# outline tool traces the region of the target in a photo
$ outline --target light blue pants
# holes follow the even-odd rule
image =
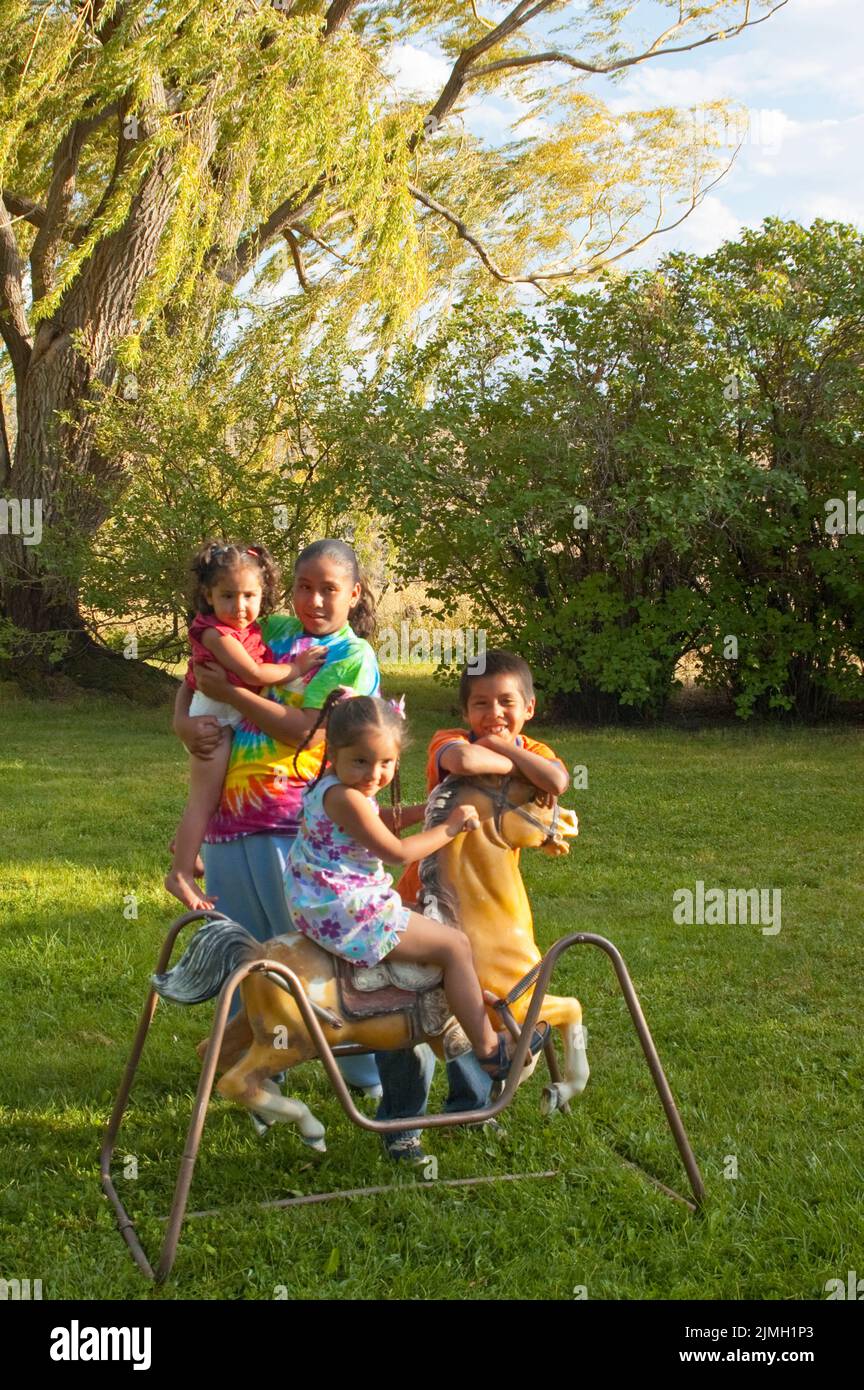
[[[261,943],[273,937],[295,931],[288,910],[284,886],[284,869],[294,836],[271,834],[254,834],[224,843],[203,845],[203,855],[206,872],[206,889],[208,896],[215,898],[215,908],[243,926]],[[339,1066],[348,1084],[363,1087],[380,1085],[379,1076],[374,1055],[341,1059]],[[231,1016],[240,1008],[239,992],[235,992],[231,1007]]]

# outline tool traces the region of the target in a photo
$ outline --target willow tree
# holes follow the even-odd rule
[[[510,7],[476,0],[272,0],[82,0],[7,0],[3,14],[0,101],[0,330],[5,350],[0,368],[0,612],[7,631],[31,634],[31,652],[66,634],[66,666],[86,683],[104,679],[103,658],[79,612],[77,555],[104,524],[128,482],[130,455],[102,447],[94,404],[123,392],[124,374],[146,355],[149,331],[198,333],[208,342],[243,291],[281,288],[293,341],[328,332],[381,342],[446,293],[483,278],[536,291],[592,274],[692,212],[721,170],[704,121],[667,109],[614,115],[589,79],[733,38],[772,16],[787,0],[633,1],[522,0]],[[389,76],[398,47],[434,45],[449,71],[437,95],[423,102],[399,90]],[[463,117],[470,105],[497,97],[531,122],[497,145],[472,136]],[[42,540],[20,524],[26,504],[41,506]]]

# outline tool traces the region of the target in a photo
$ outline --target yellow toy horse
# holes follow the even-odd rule
[[[480,777],[468,780],[450,776],[431,795],[426,816],[426,828],[440,824],[464,800],[478,806],[481,828],[459,837],[421,863],[419,910],[462,930],[470,937],[479,980],[489,996],[502,1000],[529,976],[528,985],[511,1004],[513,1018],[523,1021],[532,996],[531,970],[542,959],[534,939],[531,910],[513,849],[541,846],[548,855],[568,854],[567,838],[578,833],[575,815],[518,778]],[[351,1042],[379,1052],[427,1041],[443,1056],[440,1029],[434,1035],[416,1036],[407,1012],[380,1013],[366,1018],[351,1017],[343,1009],[335,957],[301,934],[279,936],[261,945],[240,925],[223,919],[199,928],[177,965],[152,981],[159,995],[179,1003],[199,1003],[214,996],[237,967],[260,958],[281,962],[301,980],[330,1046]],[[219,1092],[266,1119],[297,1123],[303,1142],[323,1152],[325,1128],[302,1101],[284,1096],[270,1078],[318,1055],[292,996],[263,972],[247,975],[239,986],[244,1008],[227,1026],[219,1059]],[[546,996],[540,1016],[560,1032],[564,1054],[562,1079],[545,1088],[543,1113],[558,1109],[585,1088],[589,1073],[584,1044],[581,1007],[577,999]],[[503,1026],[496,1010],[489,1010],[493,1025]],[[531,1074],[527,1066],[519,1081]]]

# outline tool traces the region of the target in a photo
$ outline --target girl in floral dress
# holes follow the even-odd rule
[[[455,808],[444,824],[401,841],[394,832],[399,826],[398,799],[392,811],[381,811],[374,796],[398,777],[398,764],[404,737],[404,715],[391,703],[368,695],[345,699],[338,690],[325,702],[320,721],[327,719],[326,749],[321,771],[304,793],[301,825],[286,864],[286,893],[294,926],[328,951],[360,965],[373,965],[383,958],[439,965],[448,1004],[465,1031],[483,1068],[497,1080],[506,1076],[510,1063],[509,1036],[495,1031],[489,1021],[468,938],[460,931],[405,908],[381,862],[406,865],[434,853],[457,835],[478,828],[478,813],[471,804]],[[532,1054],[540,1050],[547,1038],[537,1030],[531,1040]]]

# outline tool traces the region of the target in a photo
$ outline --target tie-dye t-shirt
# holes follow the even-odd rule
[[[207,843],[218,843],[257,833],[295,834],[298,828],[302,790],[319,771],[324,749],[323,737],[315,748],[305,748],[297,759],[299,777],[293,762],[297,744],[278,742],[244,719],[234,732],[231,755],[219,808],[209,823]],[[376,656],[370,644],[355,634],[348,624],[333,635],[313,636],[306,633],[296,616],[274,615],[261,621],[262,635],[278,663],[293,661],[310,646],[322,645],[328,648],[324,665],[289,684],[265,688],[261,694],[279,703],[305,709],[320,709],[329,693],[339,685],[351,686],[358,694],[376,695],[381,687]]]

